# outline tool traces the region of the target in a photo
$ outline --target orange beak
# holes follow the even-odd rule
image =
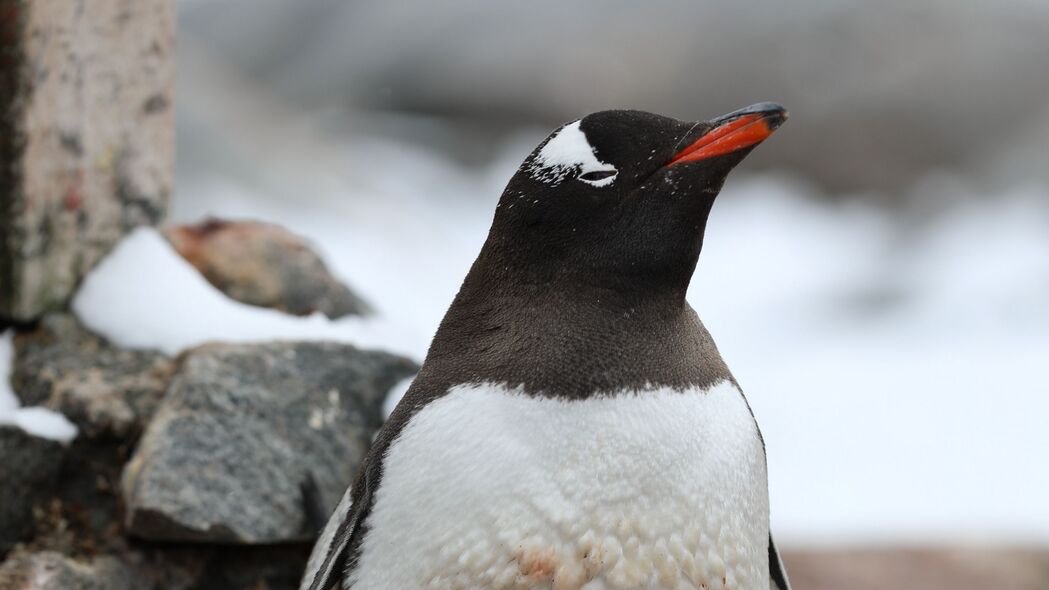
[[[713,127],[706,133],[672,157],[666,166],[712,158],[755,146],[769,137],[788,117],[787,111],[780,105],[773,103],[759,103],[723,116],[711,121]]]

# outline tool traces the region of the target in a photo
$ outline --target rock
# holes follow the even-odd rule
[[[965,549],[905,549],[849,550],[785,552],[784,559],[793,587],[811,590],[837,590],[843,588],[859,590],[893,590],[901,588],[912,590],[981,590],[991,588],[998,590],[1043,590],[1049,587],[1049,554],[1043,552],[981,548]]]
[[[140,434],[163,394],[174,363],[160,352],[120,349],[84,329],[71,314],[46,315],[36,330],[17,334],[14,340],[16,354],[11,380],[14,388],[24,405],[42,405],[62,413],[75,423],[84,437],[108,436],[118,438],[132,438]]]
[[[193,550],[165,550],[164,557],[169,560],[173,558],[199,566],[201,571],[191,590],[297,590],[311,549],[311,544],[285,544],[281,545],[245,547],[241,546],[203,547]]]
[[[14,339],[15,355],[11,380],[14,389],[25,405],[41,405],[62,413],[77,425],[80,434],[68,447],[58,475],[62,485],[49,496],[38,498],[38,504],[46,504],[47,511],[37,515],[36,538],[48,548],[70,553],[91,553],[121,546],[123,506],[119,492],[120,476],[131,450],[161,400],[175,362],[158,352],[120,349],[82,327],[72,314],[45,314],[34,330],[17,333]]]
[[[113,558],[101,558],[92,563],[82,563],[66,557],[56,552],[45,551],[40,553],[16,555],[0,567],[0,587],[4,590],[133,590],[139,587],[135,584],[133,574]]]
[[[47,548],[57,548],[69,553],[93,554],[102,551],[111,551],[124,545],[122,519],[124,512],[120,486],[121,472],[131,453],[129,442],[107,438],[90,439],[81,437],[74,441],[68,449],[58,479],[61,484],[55,491],[45,513],[38,513],[34,542],[43,542]]]
[[[62,464],[65,448],[58,442],[29,435],[16,426],[0,424],[0,555],[7,552],[14,544],[25,539],[32,529],[34,505],[47,498],[53,488]]]
[[[158,567],[154,564],[148,563],[138,553],[119,557],[106,555],[87,559],[75,559],[54,551],[41,551],[33,553],[17,553],[0,567],[0,590],[187,590],[192,582],[190,572],[171,567]]]
[[[315,533],[309,526],[303,488],[315,485],[321,511],[333,510],[382,421],[381,405],[389,388],[418,369],[412,361],[385,353],[359,350],[352,346],[327,343],[271,343],[246,345],[210,344],[186,353],[155,416],[124,472],[122,486],[127,508],[125,523],[130,533],[147,539],[261,544],[307,539]]]
[[[11,0],[0,4],[0,277],[0,316],[27,322],[65,303],[87,271],[129,230],[142,224],[156,224],[162,219],[173,183],[174,165],[173,53],[175,14],[175,0],[93,0],[89,11],[79,2]]]
[[[296,590],[310,549],[308,543],[262,547],[160,546],[137,547],[108,554],[91,556],[74,556],[47,549],[21,550],[13,554],[0,568],[0,590]]]
[[[176,250],[212,284],[232,298],[245,303],[277,309],[295,315],[308,315],[318,311],[333,319],[349,315],[364,315],[371,312],[369,306],[346,286],[333,277],[322,260],[303,239],[275,225],[251,222],[234,222],[212,219],[197,226],[183,225],[168,228],[164,233]]]

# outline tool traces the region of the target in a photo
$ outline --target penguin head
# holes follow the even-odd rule
[[[486,247],[503,263],[534,274],[537,281],[571,280],[616,289],[668,289],[683,296],[698,259],[709,211],[729,172],[759,143],[771,135],[788,116],[779,104],[760,103],[708,121],[688,122],[640,111],[614,110],[597,112],[559,127],[529,155],[511,179],[501,197]]]

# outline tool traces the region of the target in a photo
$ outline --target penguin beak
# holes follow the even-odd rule
[[[665,167],[682,163],[703,160],[750,148],[765,140],[789,117],[784,107],[775,103],[766,102],[753,105],[722,116],[710,121],[710,129],[672,157]]]

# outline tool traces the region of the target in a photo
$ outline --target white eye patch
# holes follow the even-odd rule
[[[602,187],[612,184],[616,177],[616,168],[610,164],[601,161],[595,156],[593,148],[580,128],[580,121],[576,121],[563,127],[543,146],[531,164],[530,171],[533,178],[547,184],[557,184],[563,181],[571,174],[577,175],[581,181],[596,187]],[[611,172],[611,174],[598,179],[587,179],[581,177],[594,172]]]

